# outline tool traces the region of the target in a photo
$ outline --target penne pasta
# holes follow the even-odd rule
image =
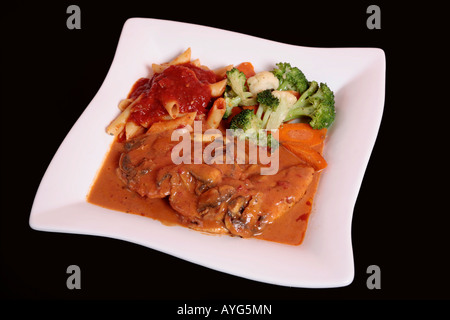
[[[190,63],[204,70],[208,71],[212,71],[209,67],[201,64],[199,59],[197,59],[190,62]]]
[[[161,73],[170,66],[170,65],[166,63],[162,64],[157,64],[153,63],[152,65],[152,69],[153,73]]]
[[[195,59],[195,60],[190,61],[191,64],[197,67],[202,67],[202,66],[199,59]]]
[[[179,105],[177,101],[175,100],[171,101],[165,102],[164,107],[167,111],[170,117],[173,119],[177,118],[180,111]]]
[[[161,117],[161,120],[172,120],[172,117],[168,115],[165,115]],[[183,115],[183,113],[179,113],[177,116],[177,117],[181,117],[185,116],[185,112]]]
[[[141,119],[137,122],[128,120],[132,111],[134,106],[143,98],[143,93],[136,99],[125,99],[121,101],[118,106],[121,112],[110,124],[106,129],[108,134],[129,139],[145,131],[149,132],[165,130],[170,130],[171,126],[178,127],[191,123],[197,115],[197,112],[187,114],[179,114],[182,107],[177,99],[167,100],[161,99],[162,105],[168,114],[151,121]],[[226,106],[225,101],[222,97],[227,86],[226,72],[234,67],[230,65],[214,70],[206,66],[202,65],[199,59],[191,60],[191,49],[189,48],[168,62],[159,64],[153,62],[152,69],[154,74],[158,74],[163,73],[169,66],[188,63],[209,72],[213,75],[224,78],[223,80],[208,84],[211,96],[206,98],[215,101],[207,114],[199,114],[206,129],[211,128],[217,128],[226,110]],[[149,124],[152,124],[149,130],[145,128],[149,128]]]
[[[219,97],[224,93],[227,83],[227,79],[223,79],[225,80],[222,80],[212,84],[209,84],[209,86],[211,90],[211,96],[215,98],[215,97]]]
[[[152,69],[153,73],[161,73],[166,69],[172,65],[175,65],[172,63],[165,63],[159,64],[153,63],[152,65]],[[198,59],[191,61],[186,61],[188,62],[192,64],[192,65],[200,68],[204,70],[210,70],[208,67],[200,64],[200,60]]]
[[[107,127],[106,132],[111,135],[118,135],[123,129],[131,112],[131,110],[130,106],[121,112],[119,116],[115,118],[115,120]]]
[[[233,67],[233,65],[228,65],[224,67],[223,67],[213,70],[213,71],[216,75],[216,76],[220,78],[224,78],[226,76],[226,72],[231,70]]]
[[[152,66],[152,71],[155,73],[161,73],[170,66],[173,65],[182,64],[187,63],[191,61],[191,50],[189,47],[188,49],[178,56],[169,62],[160,64],[153,63]],[[195,59],[192,63],[197,66],[201,65],[199,59]]]
[[[170,131],[190,125],[192,127],[197,112],[190,112],[192,113],[187,113],[182,116],[175,119],[157,122],[152,124],[152,125],[147,131],[147,133],[157,133],[165,131]]]
[[[124,111],[129,104],[133,102],[133,99],[123,99],[119,104],[118,106],[119,110]]]
[[[206,129],[214,129],[218,127],[225,113],[226,109],[226,103],[224,98],[218,98],[214,103],[209,112],[205,123],[206,127]]]
[[[132,121],[128,121],[125,126],[125,136],[127,140],[141,133],[143,133],[144,129],[143,127],[137,124]]]
[[[117,135],[122,132],[124,128],[128,118],[134,105],[139,102],[142,96],[141,94],[140,96],[126,107],[111,123],[106,129],[106,132],[111,135]]]
[[[173,65],[187,63],[191,61],[191,48],[188,48],[188,49],[178,56],[169,62],[168,65]]]

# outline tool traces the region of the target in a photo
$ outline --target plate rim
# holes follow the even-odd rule
[[[147,244],[118,238],[113,235],[104,234],[104,235],[90,232],[84,233],[88,235],[108,237],[122,240],[134,243],[167,253],[178,258],[194,263],[222,272],[228,273],[240,277],[273,284],[285,286],[320,288],[340,287],[348,285],[353,281],[354,275],[354,267],[353,246],[351,236],[351,228],[355,205],[365,172],[367,168],[376,140],[381,123],[384,107],[386,61],[384,52],[381,48],[367,47],[357,48],[359,47],[310,47],[294,45],[257,37],[238,32],[221,29],[213,27],[177,21],[137,17],[139,18],[129,18],[124,23],[113,60],[103,82],[91,101],[84,110],[65,137],[55,153],[44,174],[37,190],[33,203],[29,219],[29,224],[32,229],[42,231],[59,232],[70,233],[70,230],[52,230],[52,228],[48,228],[39,221],[38,201],[44,190],[45,180],[48,180],[48,173],[51,169],[53,164],[61,157],[61,153],[65,145],[69,144],[69,137],[79,122],[89,115],[88,111],[102,91],[117,63],[116,59],[121,48],[120,46],[126,30],[134,26],[134,24],[151,21],[152,23],[175,24],[182,26],[189,26],[202,29],[205,28],[219,32],[224,32],[244,37],[250,37],[258,41],[262,40],[285,46],[290,46],[296,48],[320,50],[358,50],[371,51],[383,61],[383,91],[382,104],[379,111],[377,123],[375,124],[376,130],[372,134],[370,146],[366,148],[368,153],[367,157],[359,170],[363,173],[358,184],[354,187],[356,194],[354,194],[354,201],[351,201],[351,212],[348,218],[348,227],[350,231],[348,235],[350,243],[350,254],[351,262],[344,275],[341,276],[339,281],[324,283],[299,283],[282,281],[272,278],[272,279],[256,277],[252,277],[245,273],[241,274],[234,272],[231,273],[224,268],[220,269],[217,265],[210,265],[193,260],[186,257],[178,255],[174,252],[171,253],[161,249],[152,247]],[[80,231],[73,231],[72,233],[82,234]],[[95,177],[91,179],[92,183],[95,181]],[[109,150],[110,145],[105,149]]]

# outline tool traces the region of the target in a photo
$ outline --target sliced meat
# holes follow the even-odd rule
[[[250,237],[260,234],[265,226],[271,223],[280,217],[302,198],[312,180],[315,171],[312,167],[299,165],[293,166],[281,171],[274,175],[258,176],[254,176],[250,179],[253,184],[253,189],[249,190],[249,195],[239,197],[230,201],[229,208],[225,220],[226,227],[232,234],[243,237]]]
[[[250,237],[260,234],[266,226],[280,217],[302,198],[312,180],[315,172],[313,168],[294,161],[289,161],[290,166],[283,166],[276,175],[259,175],[261,166],[257,164],[173,164],[171,157],[171,151],[178,141],[170,141],[171,134],[163,132],[156,134],[146,134],[126,142],[119,163],[118,173],[127,188],[143,197],[152,198],[166,198],[171,206],[178,216],[181,223],[189,227],[199,230],[216,233],[226,233],[242,237]]]

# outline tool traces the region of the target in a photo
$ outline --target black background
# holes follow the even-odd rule
[[[442,205],[448,198],[448,189],[445,132],[445,110],[448,106],[446,82],[440,80],[445,64],[443,7],[433,3],[391,5],[381,1],[288,3],[258,4],[225,2],[221,4],[192,2],[178,4],[128,1],[99,3],[58,1],[53,4],[21,2],[4,6],[2,12],[2,82],[1,89],[2,167],[0,254],[0,288],[3,301],[100,301],[144,301],[170,315],[182,303],[194,305],[229,301],[274,302],[284,301],[283,308],[294,309],[303,301],[360,301],[449,300],[448,208]],[[129,17],[147,17],[195,23],[239,32],[295,45],[321,47],[378,47],[385,51],[387,64],[385,108],[379,134],[366,172],[355,208],[352,227],[355,267],[355,279],[348,287],[328,289],[289,288],[251,281],[211,270],[135,244],[109,238],[33,231],[28,222],[33,199],[43,175],[59,145],[102,84],[112,61],[123,24]],[[66,268],[73,263],[81,267],[82,290],[68,290]],[[372,3],[381,7],[381,30],[369,30],[366,26],[367,8]],[[373,263],[381,268],[381,290],[370,290],[366,287],[367,267]],[[72,3],[81,7],[81,30],[68,30],[66,9]]]

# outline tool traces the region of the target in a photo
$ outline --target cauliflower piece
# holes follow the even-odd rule
[[[297,102],[297,97],[292,93],[288,91],[284,91],[274,90],[272,93],[274,96],[280,100],[280,103],[283,102],[290,107]]]
[[[271,72],[267,71],[262,71],[247,79],[247,83],[249,88],[249,91],[254,95],[255,95],[260,92],[269,89],[277,89],[279,85],[279,81],[277,77]]]
[[[272,130],[274,129],[278,129],[283,122],[287,115],[291,107],[296,103],[297,99],[295,95],[290,92],[286,91],[280,91],[276,90],[271,93],[276,97],[280,102],[275,112],[272,112],[268,121],[266,125],[266,129]]]

